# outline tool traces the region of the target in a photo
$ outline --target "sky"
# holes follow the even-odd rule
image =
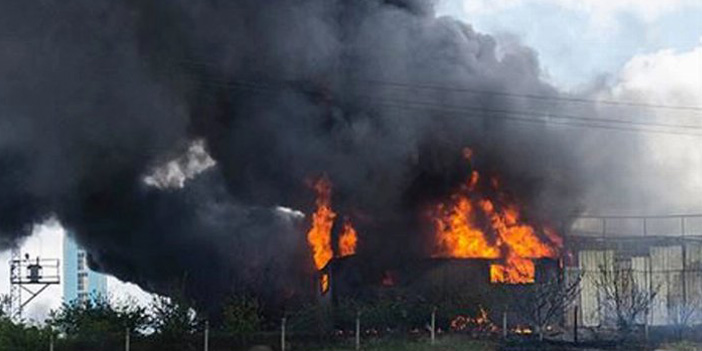
[[[47,222],[36,225],[32,236],[22,245],[21,255],[28,254],[33,258],[38,256],[41,258],[62,260],[63,242],[65,232],[59,223],[54,220],[48,220]],[[31,323],[41,324],[46,318],[51,310],[59,308],[62,302],[63,285],[53,285],[48,288],[35,299],[28,304],[22,317]],[[108,295],[116,301],[135,301],[144,306],[152,300],[151,295],[143,291],[136,285],[122,282],[108,275]],[[9,277],[9,262],[12,254],[8,251],[0,253],[0,261],[7,264],[0,264],[0,293],[8,295],[10,290]],[[25,292],[22,298],[28,297]]]
[[[454,16],[470,24],[476,31],[496,36],[499,45],[518,43],[530,47],[538,56],[542,71],[542,78],[565,93],[586,94],[601,99],[668,105],[702,107],[702,0],[437,0],[438,15]],[[702,198],[702,154],[698,137],[656,134],[642,135],[643,142],[631,152],[647,153],[646,164],[636,166],[624,176],[643,178],[642,174],[649,174],[647,181],[666,182],[674,192],[685,196],[667,196],[658,203],[651,203],[656,186],[641,186],[642,182],[632,182],[626,196],[602,194],[610,189],[591,190],[584,202],[597,203],[598,210],[605,214],[620,215],[659,213],[663,207],[672,214],[687,213],[702,213],[702,204],[697,200]],[[698,125],[702,112],[698,111],[646,110],[646,116],[629,110],[620,114],[628,119],[654,118],[656,123]],[[639,204],[652,207],[641,211],[641,206],[632,206],[627,204]],[[627,211],[626,206],[637,208],[635,213]]]
[[[517,42],[532,48],[538,55],[543,72],[543,79],[565,92],[597,91],[602,98],[671,105],[702,106],[702,0],[437,0],[437,14],[452,16],[471,24],[477,31],[495,36],[500,44]],[[660,167],[668,167],[679,176],[690,194],[699,194],[691,199],[702,198],[702,155],[695,146],[699,140],[666,136],[650,138],[648,148]],[[64,231],[58,222],[50,221],[36,226],[33,236],[25,242],[21,252],[48,258],[61,258]],[[51,309],[59,308],[61,301],[61,286],[53,286],[28,306],[26,317],[38,321],[43,320]],[[133,296],[145,304],[151,297],[135,286],[110,278],[108,282],[110,293],[117,299]],[[9,266],[0,264],[0,293],[9,293]],[[0,254],[2,262],[9,262],[9,252]],[[690,119],[700,116],[666,116],[660,117]],[[691,165],[684,171],[676,169],[678,164]]]
[[[668,50],[681,54],[700,48],[702,35],[702,1],[695,0],[476,0],[440,0],[438,8],[439,14],[457,17],[472,25],[476,30],[500,37],[513,37],[537,51],[548,80],[565,90],[575,89],[603,77],[614,80],[624,66],[634,58]]]

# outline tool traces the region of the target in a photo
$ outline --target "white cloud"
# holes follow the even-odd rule
[[[617,82],[608,94],[608,98],[627,101],[637,101],[649,104],[697,107],[702,106],[702,43],[692,50],[682,52],[669,49],[633,57],[623,68],[617,76]],[[702,150],[699,145],[702,137],[671,135],[648,135],[646,149],[653,166],[669,189],[668,193],[676,195],[674,199],[668,199],[669,204],[683,210],[688,209],[699,211],[699,200],[702,195]],[[647,118],[643,113],[653,113],[653,117],[660,123],[702,126],[702,115],[699,111],[663,109],[652,109],[632,116],[634,118]],[[699,134],[701,130],[687,128],[687,132]],[[652,170],[642,169],[642,177]]]
[[[613,91],[614,95],[619,98],[640,100],[658,104],[673,105],[689,105],[702,106],[702,44],[693,50],[685,52],[679,52],[672,50],[664,50],[649,54],[635,56],[625,65],[618,77],[618,82]]]
[[[680,10],[686,7],[702,7],[702,3],[698,0],[462,0],[465,11],[469,14],[481,14],[504,10],[527,4],[543,4],[559,6],[565,9],[585,12],[591,15],[597,22],[606,22],[610,20],[615,16],[623,13],[632,14],[648,21],[652,21],[664,14]]]
[[[140,306],[147,306],[153,301],[153,295],[144,291],[137,285],[130,283],[123,282],[116,278],[108,275],[108,293],[113,300],[119,303],[130,302],[135,303]]]

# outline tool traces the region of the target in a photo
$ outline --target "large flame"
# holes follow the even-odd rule
[[[559,247],[563,244],[553,230],[547,228],[538,233],[536,229],[522,220],[518,207],[513,203],[505,202],[510,197],[499,191],[499,183],[496,178],[491,178],[490,183],[500,204],[475,192],[480,180],[480,174],[474,170],[468,180],[452,195],[449,204],[438,204],[433,212],[434,225],[437,242],[435,256],[462,258],[481,258],[497,260],[490,268],[491,281],[495,283],[521,284],[534,282],[535,270],[533,259],[557,256]],[[472,151],[468,150],[463,153],[469,161],[472,156]]]
[[[317,209],[312,218],[312,225],[307,235],[307,239],[312,251],[315,266],[318,270],[323,268],[333,256],[333,252],[331,244],[331,232],[336,214],[331,207],[331,183],[326,177],[322,177],[313,185],[317,195],[316,203]]]
[[[332,210],[331,201],[332,186],[329,179],[325,177],[321,177],[314,183],[313,188],[317,194],[316,205],[317,209],[312,216],[312,220],[311,227],[307,234],[307,239],[312,251],[313,259],[316,269],[319,270],[323,269],[334,256],[334,252],[332,246],[332,230],[337,214]],[[357,234],[348,217],[344,222],[342,230],[338,240],[338,256],[342,257],[356,254]],[[323,293],[327,291],[329,286],[329,276],[323,273],[320,278],[320,286]]]
[[[357,234],[350,221],[347,219],[344,223],[343,227],[342,232],[339,237],[338,245],[339,251],[339,256],[343,257],[346,256],[354,255],[356,251],[357,239]]]

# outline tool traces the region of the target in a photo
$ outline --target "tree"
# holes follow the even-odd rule
[[[700,303],[699,297],[695,296],[687,296],[680,299],[676,305],[671,308],[669,312],[670,320],[674,326],[679,340],[682,340],[684,329],[696,318],[698,318]]]
[[[544,339],[544,330],[550,325],[558,323],[565,310],[571,306],[580,292],[580,284],[581,276],[579,275],[567,281],[562,275],[553,274],[543,281],[537,282],[530,286],[526,287],[525,295],[517,300],[516,304],[516,308],[529,323],[534,326],[539,336],[540,341]]]
[[[175,298],[154,295],[151,307],[152,321],[151,326],[157,336],[163,340],[170,341],[177,341],[196,332],[198,324],[196,313],[189,305]]]
[[[0,351],[9,350],[36,351],[45,350],[49,342],[50,332],[49,328],[41,328],[34,326],[29,326],[20,322],[15,322],[5,315],[0,318]]]
[[[11,317],[12,309],[11,296],[8,294],[0,294],[0,317]]]
[[[635,279],[633,271],[630,266],[625,266],[620,265],[612,267],[600,267],[599,274],[595,280],[595,284],[600,294],[599,312],[603,319],[604,324],[614,325],[620,334],[621,338],[625,339],[630,333],[634,331],[635,327],[649,311],[653,301],[657,294],[659,287],[654,287],[650,288]]]
[[[126,301],[122,303],[116,303],[103,296],[95,296],[84,301],[74,300],[64,304],[56,311],[52,311],[46,323],[70,338],[86,340],[99,340],[116,335],[122,335],[127,328],[131,333],[140,333],[146,328],[149,319],[145,308],[130,301]]]
[[[257,299],[245,296],[234,296],[229,299],[222,310],[223,325],[223,329],[228,333],[239,335],[249,335],[259,330],[262,322],[260,311],[260,306]]]

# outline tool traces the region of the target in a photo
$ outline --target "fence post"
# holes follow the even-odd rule
[[[355,343],[355,350],[360,350],[360,315],[361,315],[360,311],[357,311],[356,318],[356,324]]]
[[[503,310],[502,321],[503,339],[507,339],[508,335],[507,320],[507,311],[505,310],[504,312]]]
[[[432,311],[431,318],[431,345],[433,345],[435,344],[436,328],[436,312],[437,308],[435,306]]]
[[[573,327],[574,343],[577,344],[578,342],[578,305],[574,306],[574,314]]]
[[[127,327],[125,331],[125,351],[130,351],[130,331],[128,327]]]
[[[208,351],[209,349],[209,321],[207,320],[205,321],[204,340],[204,351]]]
[[[286,339],[286,318],[284,317],[282,317],[281,322],[281,341],[280,339],[281,347],[281,351],[285,351],[285,347],[286,347],[285,343]]]

